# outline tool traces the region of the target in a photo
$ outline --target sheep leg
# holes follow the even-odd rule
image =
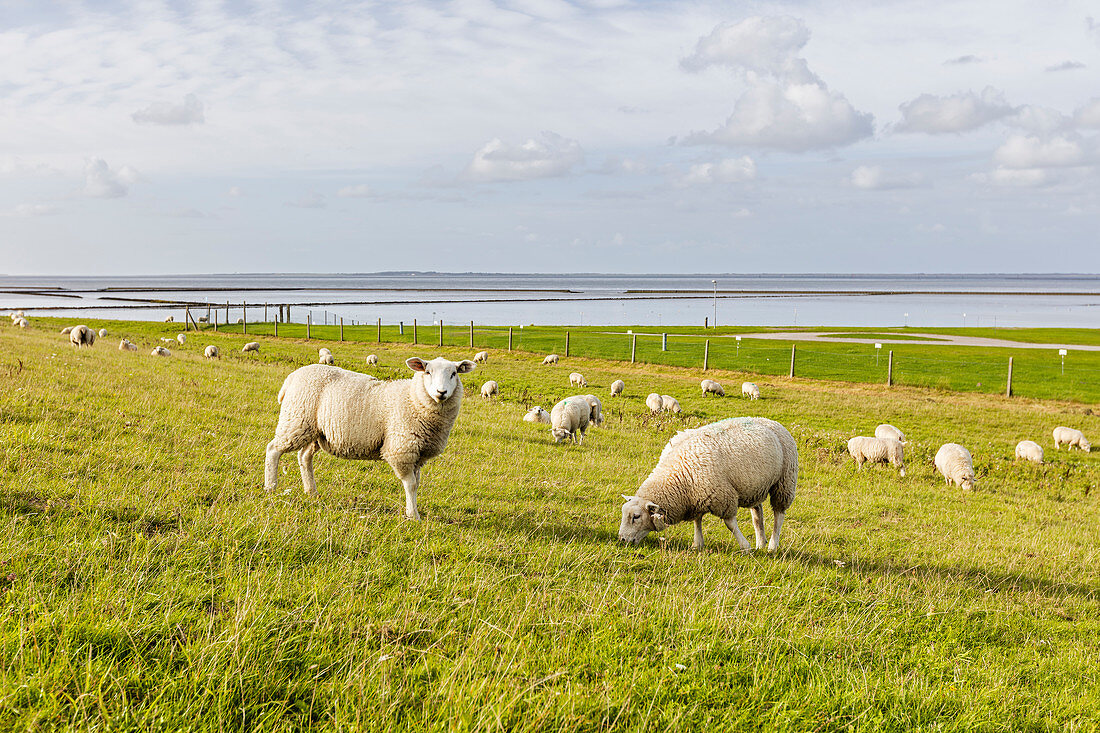
[[[750,508],[753,524],[757,550],[763,549],[765,545],[765,532],[763,520],[763,516],[762,503]]]
[[[694,537],[693,548],[699,550],[703,548],[704,543],[702,529],[702,516],[701,516],[694,519]]]
[[[278,464],[282,454],[289,449],[276,438],[269,443],[266,449],[265,472],[265,490],[270,492],[276,490],[278,471]]]
[[[420,469],[414,464],[409,465],[399,465],[393,466],[394,470],[402,484],[404,488],[406,497],[406,504],[405,515],[407,519],[417,521],[421,518],[417,510],[417,492],[420,475]]]
[[[773,507],[774,519],[774,527],[772,536],[768,544],[768,553],[774,553],[777,549],[781,530],[785,517],[785,513],[780,511],[774,511]]]
[[[729,518],[724,518],[724,521],[729,530],[733,533],[742,551],[747,552],[751,551],[752,547],[748,541],[741,532],[737,524],[736,515]]]
[[[316,441],[311,443],[300,449],[297,455],[304,490],[308,495],[317,496],[317,490],[313,470],[312,460],[317,447]]]

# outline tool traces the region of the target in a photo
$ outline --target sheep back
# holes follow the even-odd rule
[[[1043,448],[1037,443],[1030,440],[1023,440],[1018,443],[1015,449],[1015,458],[1028,460],[1040,464],[1043,462]]]
[[[874,437],[879,438],[887,438],[905,442],[905,436],[899,429],[889,424],[879,424],[874,431]]]
[[[949,483],[953,482],[957,485],[964,488],[972,487],[975,477],[971,453],[964,447],[955,443],[949,443],[941,446],[935,457],[935,467],[945,478]]]

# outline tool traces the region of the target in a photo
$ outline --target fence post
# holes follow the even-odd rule
[[[242,334],[247,334],[247,308],[246,303],[242,300]]]
[[[887,382],[887,386],[893,386],[893,352],[891,349],[888,353],[888,363]]]
[[[667,351],[667,333],[662,333],[662,350],[663,352]]]
[[[1006,391],[1006,397],[1012,397],[1012,386],[1013,364],[1013,357],[1010,357],[1008,364],[1007,384]]]
[[[567,358],[569,356],[570,346],[570,332],[566,330],[565,337],[565,352],[564,354]]]
[[[414,345],[418,343],[417,328],[417,321],[414,317],[413,324],[413,343]]]
[[[513,327],[509,325],[508,342],[508,351],[512,351],[513,345]]]
[[[380,344],[382,340],[381,337],[382,329],[381,318],[377,318],[377,335],[376,342]]]
[[[268,307],[269,303],[265,302],[264,307],[264,317],[263,321],[265,324],[268,320]]]
[[[274,331],[274,336],[278,337],[278,330],[279,320],[277,319],[273,321]]]
[[[340,316],[339,333],[339,339],[341,342],[344,341],[344,318]]]
[[[218,310],[214,308],[213,313],[213,328],[216,333],[218,330]]]
[[[439,347],[443,347],[444,337],[444,322],[442,318],[440,318],[439,323],[439,328],[438,343]]]
[[[631,363],[635,363],[636,349],[636,345],[637,335],[633,333],[632,337],[631,356]]]
[[[791,358],[790,365],[789,377],[794,378],[795,374],[796,345],[792,344]]]
[[[307,313],[306,326],[306,340],[310,339],[311,333],[311,322],[312,316],[311,312]]]
[[[708,367],[709,355],[709,339],[705,340],[704,356],[703,367],[703,371],[707,371]]]
[[[403,321],[399,321],[399,335],[403,336],[404,334],[404,326]]]
[[[185,305],[185,317],[184,321],[185,325],[185,331],[190,331],[190,323],[189,325],[190,318],[189,307]]]
[[[230,310],[229,308],[230,304],[228,300],[226,302],[226,307],[225,311],[226,313],[225,320],[225,324],[228,326],[230,323]]]

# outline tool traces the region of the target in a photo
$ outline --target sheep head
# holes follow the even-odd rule
[[[622,508],[622,519],[618,535],[620,540],[635,545],[640,544],[651,531],[662,531],[668,527],[663,510],[655,503],[638,496],[629,496],[625,495],[621,496],[626,500]]]

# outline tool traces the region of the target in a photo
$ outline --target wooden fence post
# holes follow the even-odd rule
[[[218,310],[214,308],[213,313],[213,328],[216,333],[218,330]]]
[[[403,321],[399,321],[399,335],[403,336],[404,334],[404,326]]]
[[[709,339],[705,340],[704,356],[703,367],[703,371],[707,371],[708,367],[709,355]]]
[[[382,340],[381,338],[382,330],[381,318],[377,318],[377,333],[376,342],[380,344]]]
[[[439,322],[438,343],[439,347],[442,347],[444,342],[444,322],[442,318],[440,318]]]
[[[310,339],[311,335],[311,324],[312,314],[307,312],[306,327],[306,340]]]
[[[570,332],[566,330],[565,337],[565,352],[564,354],[567,358],[569,356],[570,348]]]
[[[633,333],[632,337],[631,356],[631,363],[635,363],[636,349],[636,345],[637,335]]]
[[[417,328],[417,321],[414,317],[413,324],[413,343],[414,345],[418,343]]]
[[[185,317],[184,321],[185,325],[185,331],[190,331],[190,318],[189,307],[185,305]]]
[[[339,339],[341,342],[344,341],[344,318],[340,316],[339,333]]]
[[[667,333],[662,333],[662,346],[661,350],[664,352],[668,351],[667,350]]]
[[[469,343],[469,347],[473,349],[474,343],[474,321],[470,320]]]
[[[246,303],[242,300],[242,334],[247,334],[247,308]]]
[[[264,317],[263,321],[265,324],[268,320],[268,308],[269,304],[265,301],[264,308]]]
[[[1010,357],[1008,364],[1007,384],[1006,391],[1006,397],[1011,397],[1013,393],[1012,392],[1013,360],[1013,357]]]
[[[794,378],[795,374],[796,345],[792,344],[791,358],[790,365],[789,377]]]
[[[274,331],[274,336],[278,337],[278,331],[279,319],[277,318],[273,321]]]
[[[508,351],[512,351],[513,347],[513,327],[509,325],[508,340]]]
[[[887,382],[887,386],[893,386],[893,352],[891,349],[888,353],[888,363]]]

